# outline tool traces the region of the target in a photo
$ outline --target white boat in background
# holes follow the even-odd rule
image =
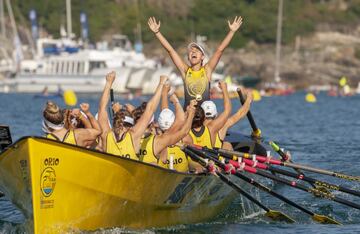
[[[113,70],[117,72],[118,79],[114,85],[115,91],[119,93],[129,93],[135,90],[144,94],[150,94],[154,92],[155,86],[158,82],[160,75],[167,75],[177,84],[181,78],[176,76],[171,67],[162,67],[156,60],[146,58],[139,46],[142,48],[142,44],[138,42],[135,45],[135,51],[126,35],[114,35],[111,42],[109,50],[106,42],[98,43],[99,47],[95,49],[86,44],[86,38],[82,37],[83,40],[75,40],[75,35],[72,31],[71,14],[71,0],[66,0],[67,32],[62,25],[60,28],[61,39],[54,39],[50,37],[40,38],[33,36],[35,47],[32,51],[32,59],[24,60],[24,56],[20,56],[22,49],[18,34],[16,27],[16,23],[11,10],[9,14],[12,24],[13,31],[12,36],[18,43],[13,51],[20,52],[11,58],[7,54],[3,55],[6,51],[0,47],[0,72],[8,78],[3,79],[0,75],[0,92],[18,92],[39,93],[46,87],[49,92],[56,92],[61,88],[62,90],[71,89],[76,92],[93,93],[98,93],[102,91],[105,80],[104,78],[107,73]],[[37,32],[31,31],[38,36],[36,22],[36,12],[32,10],[30,16],[32,27]],[[12,9],[10,2],[7,2],[8,9]],[[14,78],[10,78],[9,74],[13,74]],[[81,28],[83,33],[85,28]]]
[[[153,59],[147,59],[143,53],[138,53],[128,48],[124,48],[116,47],[110,50],[87,49],[75,51],[72,54],[65,50],[61,51],[61,42],[53,39],[40,39],[37,44],[37,54],[36,59],[30,60],[24,60],[21,62],[20,71],[14,79],[7,79],[0,82],[0,91],[5,92],[23,92],[34,93],[41,92],[46,86],[50,92],[56,92],[60,86],[63,90],[70,89],[76,92],[89,93],[98,93],[102,91],[105,81],[104,77],[108,72],[112,70],[116,71],[118,78],[114,86],[114,91],[121,93],[128,93],[135,90],[140,90],[142,94],[153,94],[160,75],[166,75],[170,77],[174,84],[179,84],[179,77],[173,72],[173,68],[169,67],[163,67]],[[43,51],[49,51],[49,49],[59,55],[48,55]]]

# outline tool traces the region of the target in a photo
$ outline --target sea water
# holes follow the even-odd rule
[[[305,103],[305,93],[300,92],[290,96],[274,97],[265,97],[259,102],[252,103],[251,110],[254,118],[264,137],[264,142],[272,140],[291,152],[294,162],[299,163],[352,175],[360,175],[360,96],[344,97],[330,97],[322,93],[318,95],[316,103]],[[328,200],[320,199],[302,191],[282,185],[274,184],[274,189],[292,200],[316,213],[330,216],[341,222],[343,226],[316,224],[309,216],[269,195],[259,192],[262,202],[271,208],[282,211],[295,219],[296,224],[289,224],[271,221],[267,218],[255,207],[239,198],[233,202],[229,208],[213,220],[199,224],[183,225],[160,229],[152,229],[142,230],[142,232],[153,233],[263,233],[360,233],[360,211]],[[41,129],[42,110],[46,101],[46,98],[36,98],[31,94],[0,94],[0,124],[9,124],[14,141],[24,136],[42,134]],[[24,216],[5,198],[0,198],[0,233],[11,233],[24,232]],[[332,177],[307,172],[306,175],[354,189],[360,191],[360,183],[343,180]],[[79,102],[89,102],[92,110],[95,114],[97,108],[99,95],[78,95]],[[246,117],[230,130],[247,134],[252,132],[248,122]],[[98,230],[94,233],[114,233],[132,232],[136,231],[116,227],[106,230]],[[338,196],[360,204],[360,199],[353,196],[339,192],[334,192]],[[240,107],[238,99],[232,99],[233,111]],[[135,105],[139,104],[147,98],[133,100],[129,102]],[[222,100],[216,100],[218,111],[222,110]],[[61,97],[53,100],[63,106]],[[117,99],[123,104],[125,100]]]

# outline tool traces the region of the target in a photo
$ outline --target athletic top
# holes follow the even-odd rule
[[[68,130],[66,134],[65,134],[63,139],[62,140],[58,138],[55,134],[51,133],[47,134],[46,137],[46,138],[55,140],[66,143],[70,144],[77,145],[77,143],[75,137],[74,130]]]
[[[176,146],[171,146],[167,147],[167,159],[165,163],[161,160],[158,161],[158,165],[161,167],[165,168],[170,169],[170,157],[172,154],[173,158],[173,169],[180,172],[188,172],[189,170],[189,165],[187,157],[184,152],[179,148],[181,147],[174,145]]]
[[[201,97],[201,100],[198,101],[199,105],[204,101],[210,99],[210,83],[208,77],[207,79],[205,68],[202,66],[199,71],[194,71],[190,66],[186,72],[185,78],[184,91],[185,96],[184,109],[189,105],[191,100]]]
[[[193,141],[193,145],[194,144],[202,146],[205,146],[211,149],[212,149],[211,137],[210,132],[207,126],[202,126],[200,130],[200,131],[197,132],[193,129],[191,129],[191,131],[189,133]]]
[[[149,135],[142,138],[140,142],[140,150],[139,155],[140,161],[142,161],[148,163],[156,163],[158,159],[155,157],[154,152],[154,141],[155,135],[153,134],[149,134]]]
[[[222,148],[223,143],[224,142],[220,139],[219,134],[218,132],[216,135],[214,147],[221,148]]]
[[[111,130],[107,135],[106,148],[106,153],[109,153],[118,156],[128,158],[135,160],[139,160],[139,159],[136,154],[135,151],[132,140],[131,134],[128,132],[125,133],[124,138],[120,141],[116,141],[115,138],[114,134]]]

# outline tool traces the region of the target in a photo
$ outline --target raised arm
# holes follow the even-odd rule
[[[215,140],[215,136],[218,131],[224,126],[231,112],[231,102],[227,88],[227,86],[225,82],[220,80],[219,85],[223,93],[224,106],[224,110],[221,114],[208,124],[208,127],[211,135],[211,139]]]
[[[161,112],[164,109],[169,108],[168,101],[168,94],[170,90],[170,84],[165,84],[161,94]]]
[[[226,124],[221,129],[219,132],[219,136],[222,140],[225,138],[227,130],[233,126],[235,124],[242,118],[246,115],[250,108],[251,103],[253,99],[252,93],[251,91],[243,92],[244,93],[246,93],[246,98],[245,102],[242,106],[242,107],[238,109],[238,110],[234,115],[230,116],[226,122]]]
[[[146,106],[146,108],[144,112],[140,118],[137,122],[135,126],[131,129],[132,133],[133,142],[135,146],[135,147],[140,145],[140,140],[148,125],[160,101],[161,93],[166,81],[167,81],[168,77],[166,76],[160,76],[160,81],[157,87],[153,96],[149,101]]]
[[[100,126],[102,130],[102,139],[106,138],[106,135],[110,129],[109,122],[108,114],[107,111],[107,107],[110,96],[110,90],[113,83],[116,75],[114,71],[112,71],[106,75],[106,83],[101,97],[100,100],[98,112],[98,119]]]
[[[171,145],[173,145],[177,143],[182,139],[187,136],[191,128],[192,123],[195,113],[195,107],[197,103],[196,100],[192,100],[190,104],[187,108],[187,116],[186,120],[181,129],[178,129],[178,131],[170,131],[170,129],[162,135],[155,138],[154,151],[154,155],[158,154],[167,147]]]
[[[86,129],[91,129],[92,127],[92,126],[88,118],[84,117],[83,115],[78,108],[71,110],[73,116],[76,116],[77,119],[81,121]]]
[[[208,75],[209,75],[213,72],[217,65],[223,53],[223,52],[227,47],[231,41],[235,33],[240,27],[242,23],[242,17],[240,16],[236,16],[233,22],[231,24],[229,20],[228,23],[228,25],[230,30],[226,36],[218,47],[213,55],[205,66],[206,71]],[[207,77],[212,77],[210,76]]]
[[[180,72],[183,78],[185,77],[185,74],[188,68],[187,64],[183,61],[179,55],[174,49],[164,36],[161,34],[160,29],[160,24],[161,26],[160,20],[157,24],[155,17],[150,17],[148,21],[148,25],[151,30],[155,35],[157,37],[161,44],[169,54],[173,62]]]
[[[88,119],[90,123],[92,128],[97,130],[102,131],[99,123],[95,118],[90,111],[90,105],[87,103],[83,103],[79,105],[81,106],[80,107],[83,112],[84,112]]]
[[[168,131],[170,132],[177,131],[182,128],[186,120],[186,117],[183,108],[180,103],[175,93],[170,96],[170,101],[172,102],[175,108],[175,118],[174,122]]]

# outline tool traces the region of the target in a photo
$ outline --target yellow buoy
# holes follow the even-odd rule
[[[63,95],[64,101],[67,106],[75,106],[77,103],[77,98],[75,92],[72,90],[66,90]]]
[[[347,78],[344,76],[340,78],[339,83],[340,86],[343,87],[347,84]]]
[[[254,89],[252,90],[253,100],[254,101],[260,101],[261,99],[261,95],[259,91]]]
[[[308,93],[305,97],[306,102],[313,103],[315,103],[317,100],[315,95],[311,93]]]

